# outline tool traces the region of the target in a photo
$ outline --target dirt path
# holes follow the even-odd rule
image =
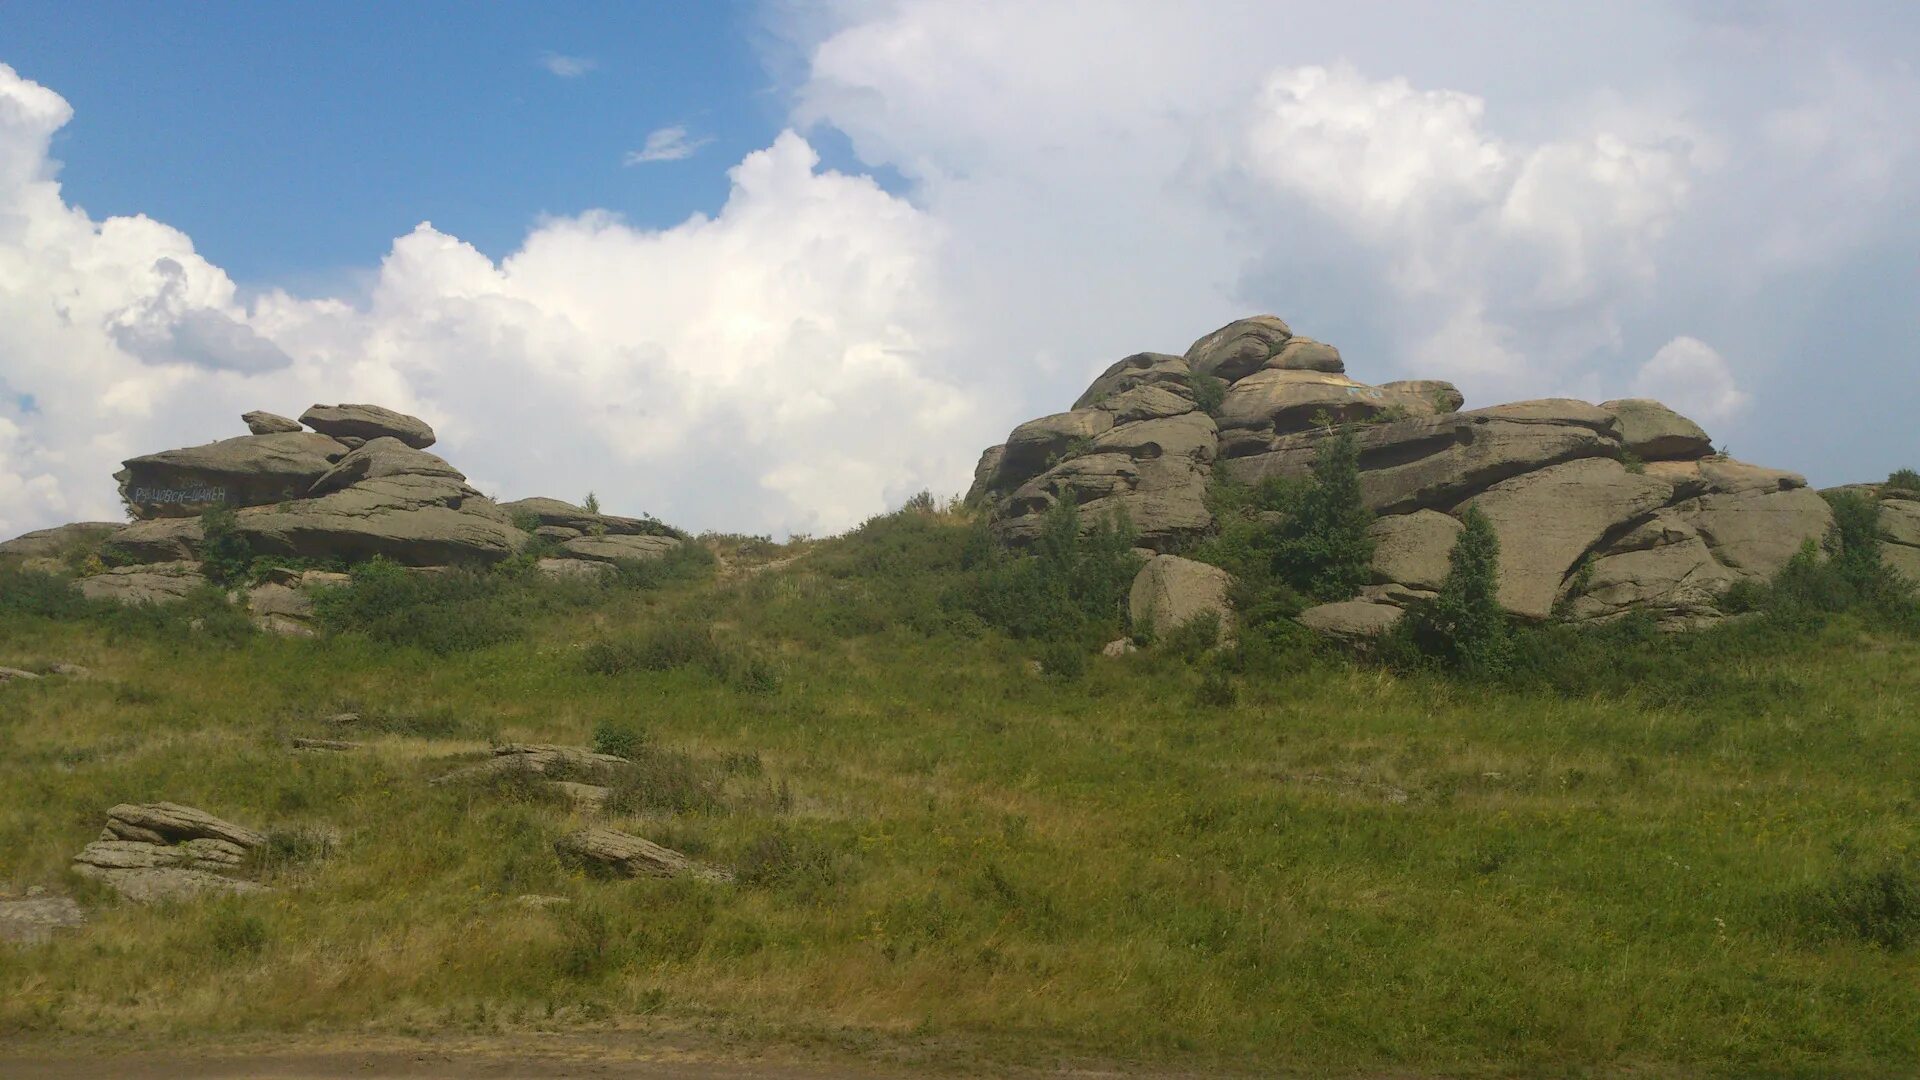
[[[0,1044],[0,1078],[7,1080],[72,1080],[110,1077],[116,1080],[368,1080],[547,1080],[551,1078],[633,1078],[637,1080],[867,1080],[896,1077],[1027,1076],[1070,1080],[1147,1075],[1122,1069],[1040,1066],[1028,1070],[986,1065],[961,1052],[948,1061],[931,1054],[896,1063],[881,1063],[833,1054],[720,1045],[685,1035],[653,1033],[542,1034],[516,1037],[405,1039],[286,1039],[157,1047],[129,1047],[109,1041],[58,1041]],[[1173,1080],[1175,1074],[1153,1073],[1157,1077]]]

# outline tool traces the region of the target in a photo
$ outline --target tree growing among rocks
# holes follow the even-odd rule
[[[1471,674],[1496,674],[1512,666],[1513,644],[1508,618],[1498,602],[1500,545],[1490,519],[1476,507],[1468,507],[1460,517],[1464,526],[1449,555],[1449,570],[1435,599],[1415,610],[1407,621],[1413,644],[1420,653],[1454,669]]]

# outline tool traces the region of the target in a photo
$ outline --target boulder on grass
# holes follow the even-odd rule
[[[1223,639],[1232,635],[1233,614],[1229,593],[1233,578],[1219,567],[1172,555],[1159,555],[1152,559],[1137,573],[1130,589],[1128,605],[1130,619],[1135,627],[1148,629],[1158,638],[1197,618],[1210,615],[1218,620]]]
[[[147,804],[121,804],[109,809],[103,834],[75,857],[73,868],[77,874],[101,880],[131,901],[142,904],[185,899],[208,893],[241,893],[266,891],[263,885],[231,876],[244,866],[248,854],[266,845],[266,836],[191,807],[163,802]]]
[[[687,876],[720,881],[728,880],[730,875],[714,869],[700,866],[681,853],[633,835],[602,827],[594,827],[568,834],[555,842],[555,849],[563,861],[596,873],[626,877],[670,877]]]
[[[1351,643],[1364,643],[1392,630],[1404,615],[1401,607],[1360,599],[1318,605],[1303,611],[1297,618],[1301,624],[1317,632]]]

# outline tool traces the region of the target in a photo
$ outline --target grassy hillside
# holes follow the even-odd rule
[[[0,687],[0,887],[48,883],[100,905],[91,925],[46,947],[0,953],[0,1035],[501,1031],[674,1022],[728,1036],[987,1064],[1073,1059],[1312,1073],[1564,1071],[1825,1076],[1910,1073],[1920,1058],[1920,637],[1914,620],[1883,613],[1773,615],[1677,641],[1628,626],[1600,636],[1553,630],[1526,638],[1515,674],[1481,681],[1357,662],[1285,634],[1209,656],[1178,640],[1123,658],[1078,658],[1101,629],[1112,568],[1094,557],[1066,596],[1077,650],[1058,650],[1039,582],[981,556],[975,528],[951,515],[904,511],[843,538],[789,547],[717,541],[718,565],[693,557],[605,588],[496,577],[415,586],[374,574],[327,608],[336,631],[313,641],[262,637],[214,606],[176,615],[97,613],[16,575],[0,585],[0,664],[83,663],[96,677]],[[274,832],[273,893],[150,910],[117,903],[66,870],[112,803],[166,799]],[[615,823],[737,873],[737,881],[600,881],[563,870],[550,845],[579,818],[539,786],[427,782],[507,740],[596,744],[633,754],[642,765]],[[361,740],[356,753],[292,752],[294,735]]]

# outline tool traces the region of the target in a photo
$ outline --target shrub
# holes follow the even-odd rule
[[[384,643],[415,646],[443,655],[472,651],[519,637],[524,617],[537,608],[525,585],[506,576],[464,570],[429,575],[415,573],[397,564],[378,558],[354,567],[349,585],[320,591],[315,598],[316,620],[333,633],[355,632]]]
[[[1864,866],[1856,862],[1842,867],[1831,879],[1803,891],[1795,904],[1801,925],[1817,935],[1848,937],[1891,952],[1902,950],[1920,934],[1920,862],[1911,857],[1895,857]]]
[[[203,575],[216,584],[229,587],[244,584],[250,576],[254,555],[247,538],[238,531],[236,513],[226,506],[216,506],[204,511],[201,516],[203,538],[200,551]]]
[[[1211,666],[1203,673],[1201,681],[1195,690],[1195,701],[1198,706],[1211,708],[1227,708],[1235,704],[1238,698],[1238,689],[1230,675],[1222,666]]]
[[[81,616],[94,608],[70,581],[56,575],[9,566],[0,566],[0,615],[22,615],[49,618],[72,618]]]
[[[1038,658],[1042,673],[1048,677],[1064,681],[1074,681],[1084,676],[1088,665],[1088,649],[1083,642],[1070,638],[1048,640],[1042,644]]]
[[[688,668],[701,670],[739,691],[761,694],[777,692],[784,678],[774,662],[743,644],[724,640],[709,626],[687,617],[656,625],[638,634],[596,640],[583,651],[583,665],[594,674],[616,675],[640,671],[665,672]]]
[[[1158,642],[1157,646],[1166,653],[1190,663],[1197,661],[1220,642],[1222,628],[1219,616],[1213,612],[1205,612],[1170,629]]]
[[[1201,411],[1216,417],[1227,392],[1228,384],[1223,380],[1210,375],[1198,374],[1191,377],[1189,384],[1196,404]]]
[[[1128,593],[1142,561],[1133,551],[1134,532],[1123,514],[1103,519],[1082,530],[1078,507],[1064,498],[1046,512],[1034,552],[1027,557],[1002,552],[982,527],[976,535],[968,560],[975,572],[951,591],[950,601],[1018,638],[1077,639],[1084,644],[1101,637],[1115,637],[1124,623]]]
[[[592,736],[591,744],[594,752],[632,759],[647,749],[651,740],[643,729],[635,723],[606,720],[596,723]]]
[[[1507,617],[1497,600],[1499,577],[1499,542],[1489,519],[1475,507],[1469,507],[1461,517],[1464,527],[1449,555],[1449,571],[1436,598],[1415,608],[1402,622],[1414,648],[1422,655],[1437,660],[1445,666],[1465,673],[1489,675],[1505,671],[1513,660],[1513,641]]]
[[[593,492],[589,491],[582,502],[582,507],[588,514],[601,514],[601,506],[596,494]]]
[[[1920,472],[1910,468],[1901,468],[1890,474],[1884,486],[1884,490],[1905,493],[1920,493]]]
[[[624,559],[616,562],[615,583],[626,588],[648,590],[658,589],[673,585],[701,580],[710,575],[716,563],[715,555],[702,543],[687,542],[674,547],[659,557],[647,559]]]

